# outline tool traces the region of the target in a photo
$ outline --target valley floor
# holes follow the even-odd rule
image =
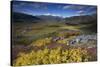
[[[81,62],[96,61],[97,59],[97,33],[93,32],[83,31],[81,28],[86,26],[87,27],[86,25],[79,25],[73,26],[61,24],[59,23],[60,24],[52,25],[34,25],[24,26],[22,27],[19,23],[18,26],[15,26],[14,31],[15,33],[13,37],[12,52],[12,65],[17,66],[22,65],[26,65],[49,64],[67,63],[77,62]]]

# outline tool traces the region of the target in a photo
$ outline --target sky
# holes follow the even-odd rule
[[[54,16],[67,17],[76,16],[85,15],[89,15],[97,13],[97,7],[93,5],[84,5],[72,4],[68,4],[54,3],[39,2],[33,2],[19,1],[12,1],[12,10],[13,12],[17,12],[33,15],[50,15]]]

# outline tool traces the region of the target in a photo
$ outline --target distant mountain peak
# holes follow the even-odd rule
[[[15,22],[35,22],[41,20],[41,19],[35,16],[30,15],[23,13],[16,12],[12,12],[12,21]]]

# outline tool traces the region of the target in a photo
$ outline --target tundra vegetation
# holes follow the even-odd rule
[[[81,21],[83,23],[74,24],[74,18],[73,20],[72,18],[73,24],[69,24],[68,25],[67,20],[63,22],[64,21],[57,22],[59,21],[52,21],[48,20],[48,22],[40,19],[36,18],[37,19],[40,21],[35,21],[35,20],[31,22],[29,21],[21,20],[21,21],[17,19],[17,21],[13,21],[12,24],[13,25],[12,28],[13,28],[12,33],[12,65],[15,66],[31,65],[48,64],[53,64],[66,63],[70,63],[83,62],[96,61],[97,59],[97,34],[96,23],[98,22],[94,21],[91,23],[89,20],[88,23],[85,23]]]

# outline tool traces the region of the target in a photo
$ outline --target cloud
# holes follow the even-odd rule
[[[64,9],[73,9],[80,10],[85,8],[85,6],[79,5],[67,5],[62,8]]]
[[[21,7],[28,6],[28,3],[24,2],[13,2],[13,6],[16,7]]]
[[[40,8],[41,6],[41,4],[34,3],[34,4],[29,5],[33,7],[36,8]]]
[[[42,9],[47,9],[47,6],[45,4],[41,3],[29,2],[17,2],[19,3],[15,2],[13,4],[14,7],[33,7],[35,9],[39,8]]]
[[[85,11],[81,10],[79,11],[77,11],[78,16],[79,15],[81,15],[85,14]]]
[[[86,10],[89,12],[95,11],[96,12],[97,11],[97,7],[93,6],[90,7]]]
[[[53,16],[62,16],[58,14],[49,13],[47,13],[43,15],[50,16],[48,15]]]
[[[15,4],[11,5],[14,7],[19,7],[19,5]]]
[[[28,5],[36,9],[43,9],[47,10],[48,9],[47,5],[46,5],[42,3],[32,3]]]
[[[51,15],[51,13],[47,13],[43,15],[48,15],[46,16]]]
[[[63,9],[67,9],[71,7],[72,6],[64,6]]]
[[[90,7],[89,8],[89,9],[93,9],[97,10],[97,7],[96,6],[92,6]]]
[[[84,6],[86,7],[83,7],[87,9],[82,9],[77,11],[76,14],[79,15],[92,14],[96,14],[97,12],[97,7],[93,6]]]

